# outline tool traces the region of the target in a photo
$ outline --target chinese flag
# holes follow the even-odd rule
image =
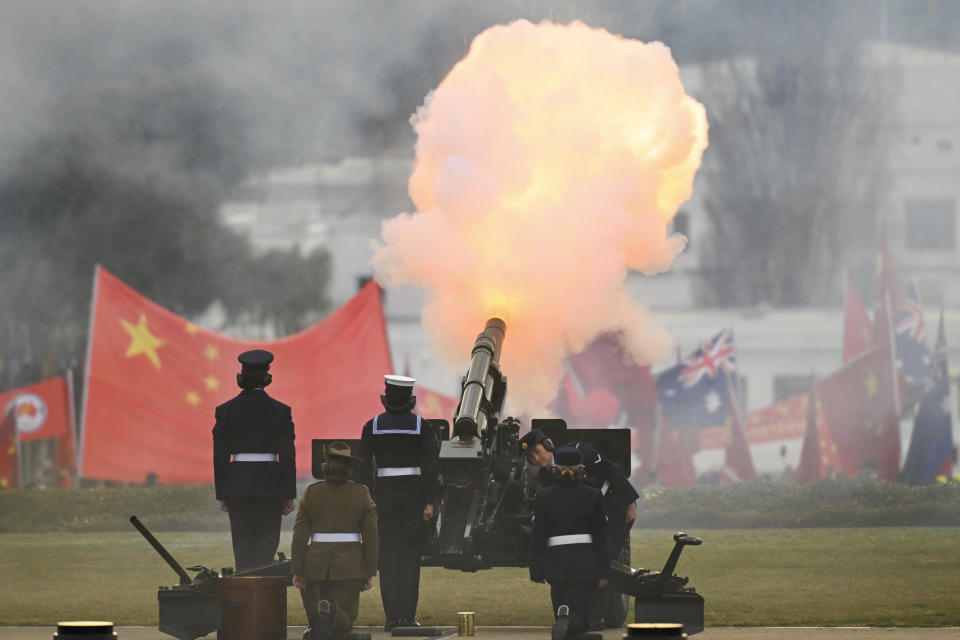
[[[873,347],[817,383],[816,390],[827,426],[836,446],[836,472],[854,477],[871,468],[882,478],[892,482],[896,479],[899,466],[900,448],[899,426],[895,404],[895,390],[892,360],[889,352],[879,347]]]
[[[310,475],[312,438],[358,438],[364,421],[382,411],[379,396],[383,388],[383,375],[392,371],[379,287],[371,281],[350,301],[323,321],[297,334],[275,341],[240,341],[202,329],[145,298],[100,267],[96,270],[81,446],[81,475],[88,477],[141,483],[151,471],[161,483],[212,482],[212,434],[215,407],[240,392],[235,382],[240,352],[263,347],[276,355],[271,367],[274,381],[267,390],[272,397],[291,406],[296,432],[298,476]]]
[[[805,396],[797,396],[804,399],[806,415],[806,429],[799,463],[796,472],[796,478],[798,482],[803,483],[834,476],[837,470],[839,463],[838,449],[817,398],[815,386],[811,386],[810,392]]]
[[[848,275],[846,279],[844,300],[845,304],[843,344],[843,361],[846,362],[864,352],[873,342],[873,329],[869,315],[851,279]]]
[[[656,474],[659,484],[666,486],[693,486],[695,482],[695,472],[691,455],[685,451],[680,442],[677,431],[671,427],[665,419],[661,418],[658,436]]]
[[[750,445],[803,437],[805,430],[806,395],[802,394],[763,408],[748,412],[744,424],[746,440]],[[727,427],[712,427],[699,430],[699,445],[701,450],[725,448],[727,443]]]
[[[18,441],[16,419],[13,410],[8,410],[3,414],[3,419],[0,423],[0,490],[19,488],[19,468]]]

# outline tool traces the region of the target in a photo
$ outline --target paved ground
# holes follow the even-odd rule
[[[755,627],[711,627],[692,637],[698,640],[912,640],[960,640],[960,627],[942,628],[882,628],[860,627],[801,628],[797,627],[765,628]],[[549,627],[477,627],[475,636],[479,640],[549,640]],[[0,627],[0,640],[52,640],[56,627]],[[116,627],[118,640],[170,640],[171,636],[159,632],[156,628],[140,627]],[[612,629],[604,632],[604,640],[622,640],[624,629]],[[379,629],[360,628],[361,631],[372,631],[373,640],[390,640],[391,636]],[[300,640],[304,627],[288,627],[288,640]],[[204,640],[214,640],[217,634],[209,634]],[[401,640],[420,640],[412,638],[405,638]],[[455,635],[452,626],[450,635]]]

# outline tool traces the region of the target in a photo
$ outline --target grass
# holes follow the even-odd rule
[[[881,528],[712,530],[689,533],[703,537],[704,545],[685,549],[677,573],[691,576],[690,584],[706,599],[706,624],[724,626],[959,626],[960,614],[960,529],[954,528]],[[157,625],[156,586],[174,584],[177,577],[132,527],[129,532],[87,533],[0,534],[0,625],[51,625],[63,619],[107,619],[119,625]],[[548,625],[551,620],[548,587],[529,582],[526,569],[495,569],[472,574],[427,567],[422,572],[419,619],[426,624],[456,625],[456,611],[476,611],[476,625]],[[157,533],[159,539],[182,565],[203,564],[212,568],[232,565],[229,532]],[[633,532],[633,564],[659,570],[671,549],[671,532],[642,530]],[[377,586],[361,597],[360,625],[383,624]],[[305,624],[305,616],[296,590],[288,590],[289,625]],[[280,550],[289,550],[290,533],[283,533]]]

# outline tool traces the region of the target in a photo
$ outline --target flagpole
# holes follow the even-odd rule
[[[24,468],[22,456],[21,444],[19,426],[17,423],[16,415],[14,415],[13,424],[15,444],[18,476],[19,488],[20,490],[26,489]],[[11,411],[17,411],[14,407]]]
[[[84,369],[82,408],[81,413],[83,421],[77,442],[77,479],[83,478],[83,468],[82,468],[85,437],[86,433],[86,421],[89,391],[89,387],[94,330],[94,324],[99,282],[100,264],[95,264],[94,271],[88,329],[88,337]]]
[[[896,351],[895,337],[893,330],[893,322],[889,291],[884,294],[884,303],[887,327],[886,327],[888,342],[890,350],[890,359],[892,387],[894,402],[895,413],[899,424],[901,409],[899,382],[897,374]]]
[[[651,459],[652,472],[657,474],[658,483],[660,482],[659,471],[659,457],[660,449],[659,447],[662,434],[661,406],[658,400],[655,411],[655,425],[653,443],[653,455]],[[648,476],[645,480],[649,480],[649,471]]]
[[[78,438],[76,426],[76,414],[74,402],[74,389],[72,368],[68,368],[65,373],[65,378],[67,389],[68,413],[68,427],[70,431],[70,435],[73,440],[74,452],[73,451],[74,462],[74,469],[78,469],[78,458],[77,460],[78,448],[77,446]]]

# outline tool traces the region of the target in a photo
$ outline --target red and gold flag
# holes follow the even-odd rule
[[[298,476],[310,475],[312,438],[357,438],[365,421],[382,410],[379,399],[384,375],[392,370],[379,287],[373,281],[327,319],[297,334],[273,341],[240,341],[201,328],[144,297],[100,267],[96,271],[85,389],[81,467],[82,476],[140,483],[152,472],[161,483],[212,482],[212,431],[215,407],[239,393],[236,383],[239,353],[254,348],[266,348],[276,356],[271,366],[274,381],[268,390],[272,397],[291,406],[296,432]]]
[[[57,486],[71,486],[75,467],[74,424],[69,375],[54,378],[39,383],[0,394],[0,411],[5,410],[10,411],[14,418],[20,442],[50,439],[56,439],[56,451],[54,465],[58,475]]]

